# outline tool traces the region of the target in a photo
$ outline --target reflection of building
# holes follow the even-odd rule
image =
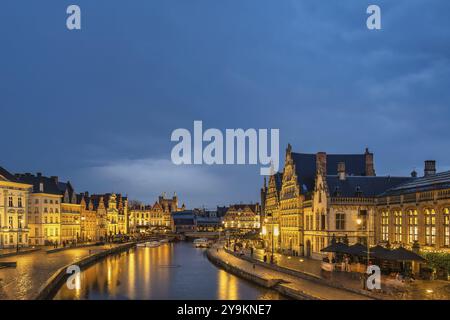
[[[16,178],[22,182],[27,183],[33,186],[32,191],[30,195],[28,220],[30,229],[29,240],[29,245],[44,245],[52,243],[61,243],[61,230],[60,226],[61,218],[61,206],[62,196],[58,188],[58,177],[46,177],[39,173],[33,175],[29,173],[24,174],[16,174]]]
[[[175,195],[170,199],[165,198],[165,194],[161,195],[156,202],[152,205],[144,205],[141,203],[135,202],[130,206],[129,217],[130,228],[131,232],[138,232],[140,231],[161,229],[170,229],[171,225],[171,213],[181,211],[185,209],[185,205],[183,203],[182,207],[178,207],[178,197]]]
[[[343,155],[328,155],[322,152],[315,154],[307,154],[293,153],[289,144],[286,153],[285,166],[283,172],[270,177],[268,186],[264,186],[261,193],[264,208],[262,234],[267,246],[270,247],[271,233],[279,223],[280,239],[274,242],[275,249],[278,243],[281,251],[289,254],[322,257],[321,249],[330,244],[333,235],[338,239],[347,241],[351,244],[357,242],[375,244],[383,241],[408,246],[417,240],[423,249],[449,250],[450,234],[449,224],[450,172],[436,174],[434,161],[426,161],[425,177],[417,178],[416,172],[410,177],[375,176],[373,154],[366,150],[365,154]]]
[[[225,229],[234,229],[242,231],[256,231],[260,229],[260,207],[258,203],[254,204],[243,204],[231,205],[228,209],[225,215],[223,220]]]
[[[28,215],[29,211],[29,201],[30,193],[33,185],[19,181],[16,177],[1,167],[0,168],[0,248],[15,247],[18,245],[22,247],[28,245],[29,230],[29,219]]]

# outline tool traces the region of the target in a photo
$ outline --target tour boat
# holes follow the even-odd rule
[[[158,247],[160,246],[160,242],[158,241],[152,241],[150,242],[146,242],[146,247]]]
[[[210,245],[208,239],[203,238],[199,238],[194,240],[193,243],[196,248],[208,248]]]
[[[137,247],[156,247],[160,246],[160,242],[158,241],[149,241],[151,242],[139,243],[138,242]]]

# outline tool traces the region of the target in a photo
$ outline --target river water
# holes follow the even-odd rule
[[[156,248],[133,248],[126,252],[109,257],[81,272],[81,288],[70,290],[65,284],[56,294],[55,299],[137,299],[141,300],[154,299],[173,299],[177,300],[204,299],[232,300],[265,299],[284,299],[276,292],[253,284],[228,273],[210,263],[204,253],[204,249],[195,249],[191,243],[183,242],[164,244]]]

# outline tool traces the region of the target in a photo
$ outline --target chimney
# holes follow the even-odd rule
[[[417,177],[417,173],[414,169],[411,173],[411,177],[416,178]]]
[[[41,177],[42,175],[42,173],[41,172],[37,172],[36,176],[37,174],[37,177]]]
[[[338,168],[337,168],[339,180],[341,180],[342,181],[346,179],[345,164],[344,162],[339,162],[338,164]]]
[[[427,160],[425,161],[424,176],[426,177],[431,175],[435,175],[436,173],[436,161],[434,160]]]
[[[366,176],[375,176],[374,164],[373,153],[369,152],[369,150],[370,149],[366,148],[365,153],[365,172]]]
[[[58,184],[58,176],[51,176],[51,179],[55,182],[53,183]]]
[[[324,175],[328,174],[327,173],[326,171],[327,163],[327,156],[325,152],[318,152],[316,155],[316,171],[321,173]]]
[[[44,192],[44,183],[40,182],[39,185],[39,192]]]

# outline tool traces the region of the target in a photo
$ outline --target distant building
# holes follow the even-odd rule
[[[185,210],[183,211],[175,212],[171,214],[172,220],[172,231],[178,233],[195,232],[196,230],[196,218],[195,213],[191,210]]]
[[[230,205],[223,219],[225,229],[229,229],[246,232],[259,230],[261,225],[260,216],[260,207],[258,203],[254,204],[240,204]]]
[[[165,194],[161,195],[153,205],[145,205],[141,203],[135,202],[131,205],[129,212],[130,230],[131,233],[139,232],[143,232],[146,230],[162,230],[171,228],[171,213],[181,211],[185,209],[184,203],[180,208],[178,205],[178,197],[175,195],[170,199],[165,198]]]

